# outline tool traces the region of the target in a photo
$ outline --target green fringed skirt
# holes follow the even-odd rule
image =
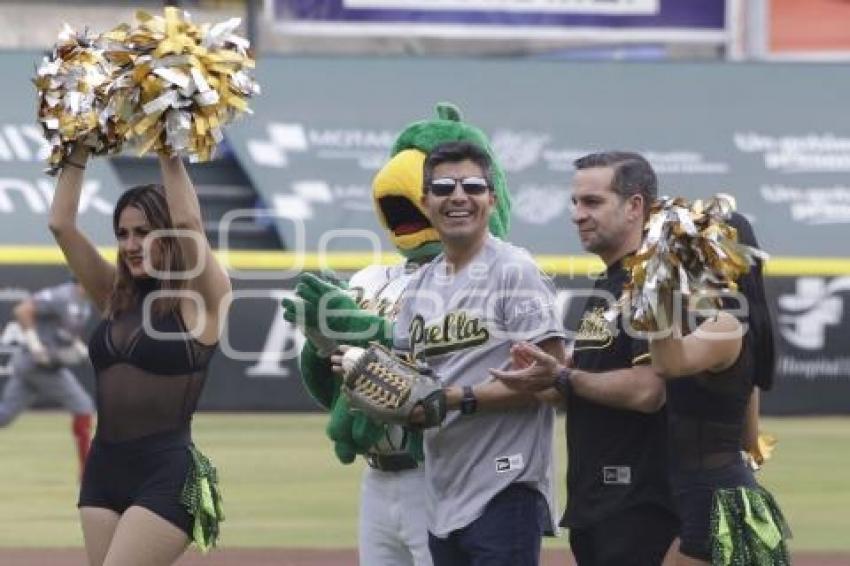
[[[206,552],[216,544],[219,536],[220,523],[224,520],[221,495],[218,483],[217,471],[208,458],[192,444],[189,448],[192,458],[192,464],[188,472],[181,496],[181,502],[193,517],[192,528],[192,539],[202,552]]]
[[[791,537],[790,530],[780,509],[773,497],[767,490],[758,487],[722,488],[714,491],[711,516],[711,549],[713,566],[784,566],[792,564],[785,541]]]

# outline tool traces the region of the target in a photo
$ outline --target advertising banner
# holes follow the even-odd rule
[[[265,58],[257,67],[264,94],[251,102],[255,114],[237,122],[225,132],[240,164],[266,206],[289,251],[393,251],[376,220],[370,195],[371,178],[386,159],[396,134],[409,122],[432,117],[435,103],[447,100],[459,105],[466,119],[488,133],[505,170],[514,204],[511,240],[539,255],[575,255],[583,252],[571,231],[569,186],[574,159],[588,152],[615,148],[637,150],[648,157],[660,175],[662,194],[704,197],[723,191],[736,196],[740,210],[750,217],[765,248],[776,258],[847,258],[846,239],[850,226],[850,124],[835,117],[845,115],[847,76],[833,67],[783,64],[641,64],[452,59],[339,59],[317,58]],[[55,179],[43,174],[47,146],[34,119],[35,92],[29,81],[38,53],[2,53],[0,67],[8,79],[9,96],[0,110],[0,247],[17,247],[22,262],[38,261],[19,246],[54,245],[46,226]],[[78,217],[83,229],[99,245],[114,246],[110,220],[114,204],[123,187],[108,159],[94,158],[88,168]]]
[[[255,115],[234,125],[227,132],[235,153],[267,205],[279,216],[275,220],[288,248],[370,251],[376,238],[385,252],[392,251],[375,217],[370,194],[371,179],[386,159],[397,132],[412,121],[432,118],[437,101],[452,101],[460,107],[466,119],[488,133],[505,170],[513,201],[511,240],[537,254],[582,254],[571,225],[569,188],[575,159],[589,152],[625,148],[643,153],[659,173],[662,194],[699,198],[725,191],[736,196],[740,210],[749,216],[765,249],[775,257],[847,258],[846,238],[850,231],[850,124],[845,119],[849,74],[831,67],[784,64],[569,63],[542,61],[398,58],[268,58],[257,66],[267,94],[255,100]]]
[[[850,276],[827,277],[772,278],[767,280],[768,295],[774,309],[778,351],[775,394],[765,396],[770,411],[780,413],[817,413],[826,412],[849,413],[850,409],[850,355],[847,338],[850,334]]]
[[[588,38],[600,40],[617,38],[622,41],[689,41],[723,43],[726,39],[726,0],[692,0],[686,3],[675,0],[326,0],[319,2],[308,0],[267,0],[267,10],[280,30],[291,33],[366,35],[400,35],[404,34],[488,38],[507,36],[537,38],[542,36],[581,37],[584,33]]]

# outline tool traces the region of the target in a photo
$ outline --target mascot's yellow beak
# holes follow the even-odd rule
[[[439,236],[427,218],[421,204],[423,180],[423,165],[426,157],[426,153],[413,149],[407,149],[395,155],[376,175],[372,184],[373,203],[378,217],[384,227],[389,232],[393,244],[401,251],[409,251],[415,249],[428,242],[439,242]]]

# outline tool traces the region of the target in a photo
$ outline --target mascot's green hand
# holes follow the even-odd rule
[[[315,345],[308,340],[303,346],[300,356],[300,373],[303,384],[312,398],[326,410],[331,409],[340,391],[340,381],[332,372],[329,360],[318,353]]]
[[[285,298],[280,301],[283,308],[283,318],[299,327],[302,331],[308,329],[319,331],[318,301],[312,302],[301,297],[300,295],[293,299]]]
[[[356,412],[352,414],[353,423],[352,430],[352,438],[360,453],[367,453],[384,435],[385,425],[377,423],[364,415]]]
[[[341,289],[345,290],[349,289],[348,282],[343,279],[337,275],[334,271],[328,270],[323,270],[319,273],[319,277],[326,282],[336,286]]]
[[[340,462],[344,464],[351,464],[356,458],[357,454],[350,444],[342,442],[334,442],[334,452]]]
[[[328,337],[320,332],[317,326],[310,325],[308,321],[315,321],[317,317],[312,306],[307,304],[302,300],[297,298],[295,299],[284,298],[281,302],[283,309],[283,318],[298,327],[307,339],[307,343],[312,345],[314,349],[314,353],[319,357],[327,360],[339,346],[338,342]]]
[[[306,306],[303,300],[297,299],[284,298],[281,302],[284,310],[283,317],[286,320],[301,327],[305,326],[300,323],[302,319],[307,317],[299,316],[304,310]],[[348,289],[347,283],[331,271],[322,271],[318,277],[311,275],[310,277],[315,279],[322,284],[325,292],[335,288],[344,291]],[[314,314],[311,318],[315,319]]]
[[[349,412],[347,403],[344,400],[344,396],[339,396],[334,404],[330,414],[330,420],[326,428],[327,435],[334,443],[334,450],[337,457],[342,464],[350,464],[356,458],[357,452],[352,436],[352,416]]]
[[[311,273],[304,272],[299,276],[295,294],[307,301],[317,304],[322,297],[326,297],[325,300],[329,305],[339,309],[357,309],[359,308],[355,301],[341,288]]]
[[[305,273],[300,276],[295,295],[304,303],[300,305],[293,303],[292,309],[302,308],[305,327],[316,330],[343,344],[359,346],[365,346],[374,341],[389,345],[392,340],[392,325],[387,319],[361,309],[348,293],[333,285],[309,273]],[[284,305],[286,317],[286,305]]]
[[[293,299],[285,298],[280,301],[283,308],[283,318],[289,322],[294,324],[300,327],[298,313],[304,310],[303,302],[299,299]]]

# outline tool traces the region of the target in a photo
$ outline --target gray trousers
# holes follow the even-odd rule
[[[73,414],[93,414],[95,410],[92,399],[69,369],[62,367],[54,370],[40,367],[23,359],[26,354],[16,353],[10,365],[13,369],[0,398],[0,426],[5,426],[12,422],[20,413],[29,407],[38,399],[50,400],[60,404]]]
[[[358,548],[360,566],[433,566],[428,544],[427,507],[424,470],[420,468],[397,472],[386,472],[366,467],[361,485]]]

